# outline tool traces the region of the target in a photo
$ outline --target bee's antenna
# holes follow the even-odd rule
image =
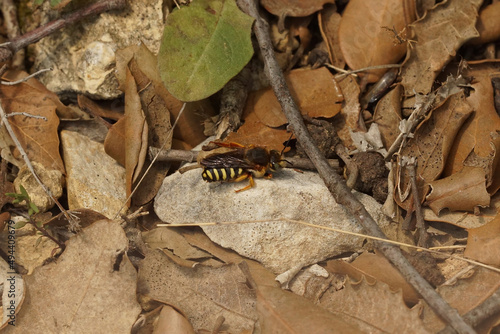
[[[284,152],[284,151],[290,142],[293,136],[293,133],[292,133],[289,138],[284,145],[284,146],[281,152],[280,153],[281,156]],[[285,159],[284,161],[286,161]]]

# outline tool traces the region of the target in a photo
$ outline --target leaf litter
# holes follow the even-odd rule
[[[433,242],[465,248],[464,256],[498,267],[498,215],[499,161],[498,116],[491,79],[499,76],[495,62],[468,63],[470,67],[457,69],[454,63],[466,44],[485,43],[478,35],[494,42],[496,27],[487,22],[498,6],[493,4],[482,9],[480,0],[458,2],[444,1],[433,7],[417,8],[418,15],[407,11],[411,1],[397,2],[390,0],[378,2],[350,0],[347,6],[320,1],[307,5],[286,1],[276,10],[264,3],[278,29],[290,29],[284,55],[304,67],[312,44],[307,39],[320,28],[330,62],[341,71],[346,63],[350,70],[402,61],[399,77],[380,102],[360,103],[368,85],[377,81],[387,69],[381,68],[363,71],[358,79],[340,72],[333,76],[323,68],[294,70],[289,75],[293,93],[304,115],[332,121],[343,144],[350,150],[356,149],[350,132],[366,133],[370,122],[377,122],[386,150],[396,143],[398,155],[416,157],[419,192],[425,219],[433,225],[427,229],[443,238]],[[435,332],[446,326],[382,256],[365,252],[352,263],[337,259],[329,261],[324,267],[342,279],[337,283],[312,276],[302,296],[283,290],[274,280],[274,275],[261,265],[214,243],[199,230],[164,231],[154,227],[142,236],[150,248],[141,255],[130,245],[118,221],[98,220],[68,240],[65,252],[52,263],[25,264],[25,268],[33,274],[24,276],[29,293],[18,315],[19,327],[7,326],[10,331],[55,331],[51,319],[73,331],[130,331],[141,309],[135,298],[136,283],[144,315],[150,318],[150,329],[165,329],[172,323],[180,324],[172,330],[207,333],[217,328],[229,332],[326,332],[333,328],[349,331],[392,332]],[[112,126],[106,144],[115,159],[127,167],[128,194],[149,163],[147,147],[193,147],[204,139],[201,119],[212,114],[212,101],[204,98],[217,92],[252,56],[247,44],[227,76],[219,75],[202,59],[216,59],[213,43],[196,63],[184,55],[164,53],[171,36],[165,36],[159,70],[168,90],[164,88],[156,68],[156,57],[143,46],[133,47],[117,57],[119,84],[125,92],[125,117]],[[73,115],[58,99],[36,86],[2,86],[2,106],[12,112],[18,110],[15,92],[40,91],[41,101],[31,99],[27,106],[46,106],[51,129],[41,129],[39,120],[22,116],[8,119],[14,125],[18,117],[25,123],[15,127],[22,138],[44,135],[50,142],[28,140],[41,153],[43,163],[65,171],[58,150],[58,115]],[[284,129],[287,123],[271,90],[250,92],[243,117],[246,123],[230,139],[246,144],[263,144],[280,151],[289,136]],[[437,290],[462,314],[472,309],[498,289],[498,273],[475,267],[466,275],[457,275],[458,268],[445,269],[448,285],[440,285]],[[411,198],[402,196],[408,188],[409,178],[405,170],[398,170],[393,181],[402,189],[394,194],[400,208],[411,212],[416,209]],[[147,204],[152,200],[170,165],[153,173],[142,194],[134,199],[135,204]],[[423,110],[402,142],[396,142],[407,117],[416,109]],[[207,1],[206,13],[217,14],[219,5],[234,6],[232,1]],[[190,100],[171,139],[170,128],[182,106],[182,100]],[[44,246],[30,241],[32,253],[51,253],[55,245]],[[476,329],[487,332],[496,324],[498,319],[493,316]],[[298,28],[286,20],[287,16],[306,16]],[[457,233],[435,227],[438,221],[457,226]],[[233,28],[247,38],[250,34],[248,19],[244,27]],[[211,30],[215,40],[225,39],[227,31]],[[3,158],[14,146],[2,138]],[[188,12],[182,8],[170,14],[172,19]],[[247,260],[250,274],[236,265]],[[182,35],[176,45],[182,49],[187,42]],[[182,30],[167,20],[167,29]],[[56,223],[46,226],[56,234]],[[29,240],[19,236],[19,247]],[[214,60],[215,69],[227,68]],[[436,287],[442,283],[426,276]],[[223,21],[232,19],[226,12],[222,14]],[[446,82],[441,73],[453,76]],[[477,11],[482,21],[476,27]],[[401,235],[392,239],[409,241]],[[400,223],[403,218],[396,215],[394,219]],[[213,203],[222,206],[231,203]]]

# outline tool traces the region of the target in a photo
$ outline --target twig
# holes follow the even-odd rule
[[[46,69],[42,69],[38,71],[19,80],[11,82],[9,81],[0,81],[0,84],[8,86],[11,86],[16,85],[20,83],[25,82],[34,77],[42,73],[53,70],[52,68],[48,68]]]
[[[15,116],[19,116],[20,115],[32,118],[39,119],[46,121],[47,121],[47,118],[44,116],[34,115],[24,112],[14,112],[6,115],[7,118]]]
[[[416,226],[419,231],[418,245],[424,247],[428,247],[428,236],[426,232],[424,219],[423,218],[421,206],[420,202],[420,198],[416,181],[416,176],[415,165],[416,163],[415,158],[411,158],[402,160],[402,164],[404,160],[404,165],[406,165],[411,183],[411,188],[414,201],[414,209],[416,220],[417,221]]]
[[[6,61],[18,51],[33,43],[34,43],[47,36],[69,25],[86,18],[110,10],[124,8],[126,4],[126,0],[108,0],[106,1],[99,1],[91,5],[54,21],[48,23],[34,30],[14,39],[4,47],[0,49],[0,62]]]
[[[248,14],[256,19],[254,29],[265,63],[269,80],[293,131],[295,136],[302,146],[317,169],[325,184],[332,194],[337,203],[342,204],[357,220],[370,235],[387,239],[377,224],[364,207],[353,195],[343,179],[331,168],[314,143],[307,130],[297,106],[293,100],[282,72],[276,60],[269,34],[269,27],[267,22],[260,17],[255,0],[240,0],[239,5]],[[376,241],[375,245],[401,273],[402,275],[428,303],[432,309],[448,322],[460,333],[476,333],[462,318],[457,311],[449,306],[446,302],[415,269],[402,254],[399,248],[386,243]]]
[[[154,147],[149,147],[149,154],[152,160],[157,154],[157,161],[176,162],[197,162],[198,151],[175,150],[175,149],[164,150]],[[287,156],[286,160],[292,165],[285,167],[309,170],[316,170],[315,166],[312,163],[308,158],[288,158]],[[332,168],[339,168],[339,161],[336,159],[328,159],[328,162]]]
[[[4,19],[6,29],[9,40],[13,40],[21,35],[21,31],[19,25],[18,18],[17,6],[15,5],[13,0],[2,0],[2,11]],[[23,69],[25,68],[24,64],[25,52],[24,50],[19,50],[13,58],[11,66],[18,69]]]
[[[345,76],[357,73],[363,72],[380,69],[384,69],[399,68],[403,65],[399,64],[387,64],[385,65],[379,65],[367,67],[355,70],[346,71],[340,74],[336,75],[336,78],[341,78]]]
[[[52,194],[52,192],[45,185],[40,179],[36,173],[25,151],[14,132],[11,126],[3,109],[3,107],[0,100],[0,114],[1,120],[0,124],[4,124],[7,131],[15,144],[27,166],[37,182],[51,199],[58,207],[65,216],[68,221],[70,225],[70,230],[76,230],[79,226],[75,219],[71,216],[57,200]]]

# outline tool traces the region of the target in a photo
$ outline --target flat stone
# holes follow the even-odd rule
[[[156,197],[154,207],[156,213],[163,222],[180,224],[189,223],[263,221],[262,222],[212,226],[202,226],[203,230],[212,241],[224,247],[232,249],[244,256],[257,260],[278,274],[287,271],[295,272],[303,267],[346,252],[355,252],[362,249],[365,238],[325,230],[288,222],[268,222],[274,219],[292,219],[352,232],[362,233],[361,227],[343,206],[336,203],[318,175],[312,172],[299,173],[288,169],[275,174],[272,179],[256,179],[256,187],[236,194],[233,190],[243,188],[247,183],[205,183],[201,177],[201,169],[189,171],[183,174],[176,173],[166,178]],[[381,211],[381,205],[368,195],[354,192],[355,196],[360,200],[382,229],[389,227],[390,221]]]
[[[62,130],[60,136],[63,149],[64,159],[67,176],[66,180],[67,182],[68,204],[71,210],[83,208],[91,209],[100,213],[111,219],[119,212],[126,199],[125,176],[125,168],[120,165],[105,153],[103,144],[91,140],[87,137],[76,132]],[[121,212],[125,213],[126,207]]]

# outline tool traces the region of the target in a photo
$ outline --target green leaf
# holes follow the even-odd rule
[[[21,194],[20,194],[24,199],[28,199],[29,201],[29,196],[25,188],[21,185],[20,184],[20,188]]]
[[[171,13],[167,18],[159,54],[158,61],[161,78],[169,92],[181,101],[194,101],[203,99],[213,94],[219,90],[247,64],[253,54],[253,49],[251,39],[251,29],[254,19],[239,10],[234,0],[197,0],[189,5]]]
[[[39,209],[38,208],[33,202],[29,202],[29,205],[30,209],[28,210],[31,210],[36,213],[39,213]]]
[[[28,222],[29,221],[19,221],[21,222],[16,222],[18,223],[14,224],[14,228],[17,229],[24,227]]]

